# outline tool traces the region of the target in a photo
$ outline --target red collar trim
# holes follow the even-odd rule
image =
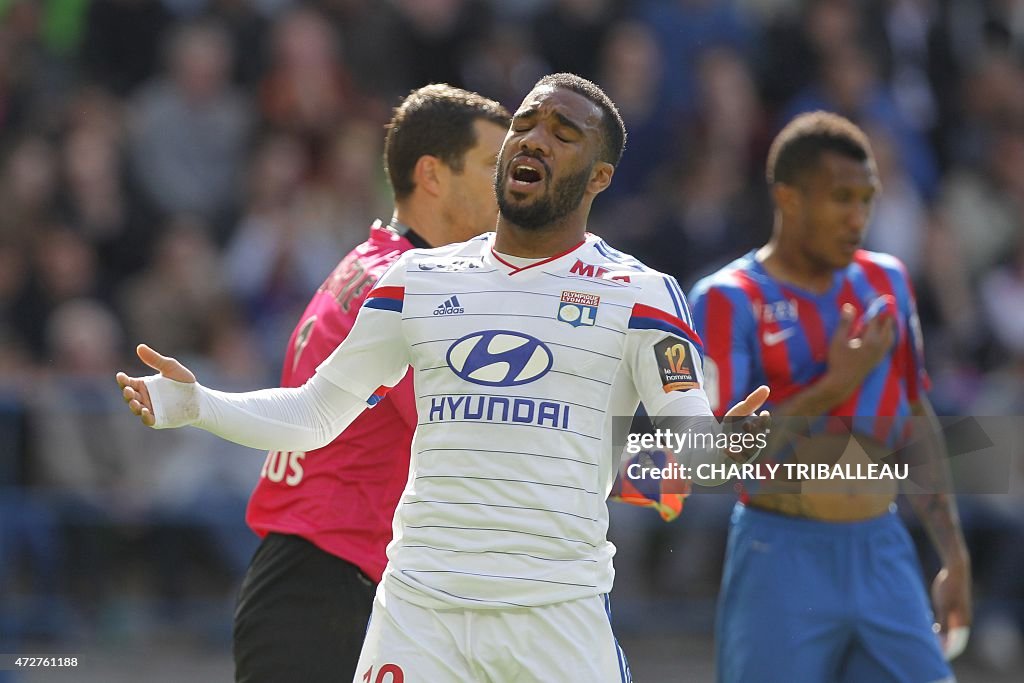
[[[495,259],[510,269],[509,275],[513,275],[526,270],[549,263],[573,252],[586,243],[586,237],[581,242],[568,249],[561,253],[545,258],[541,260],[522,267],[518,267],[502,258],[494,249],[493,245],[490,247],[492,255]]]

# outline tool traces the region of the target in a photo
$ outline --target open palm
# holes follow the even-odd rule
[[[156,421],[151,398],[143,378],[129,376],[123,372],[117,372],[116,381],[121,388],[123,397],[132,413],[140,417],[141,421],[147,426],[153,426]],[[136,349],[138,357],[148,366],[159,372],[165,378],[184,383],[196,383],[195,375],[177,360],[163,355],[144,344],[140,344]]]

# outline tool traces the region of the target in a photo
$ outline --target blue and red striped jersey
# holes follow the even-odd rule
[[[857,309],[854,331],[875,315],[892,315],[896,321],[896,340],[889,354],[878,364],[861,385],[844,403],[836,407],[829,415],[853,417],[855,432],[873,434],[880,443],[897,443],[904,434],[912,404],[930,385],[924,366],[922,340],[913,291],[903,264],[893,256],[859,249],[849,267],[835,271],[831,288],[821,295],[773,279],[756,259],[753,251],[696,283],[690,297],[695,327],[705,346],[705,387],[714,413],[720,415],[762,383],[772,388],[767,410],[815,383],[826,371],[829,344],[839,324],[841,307],[848,302]]]

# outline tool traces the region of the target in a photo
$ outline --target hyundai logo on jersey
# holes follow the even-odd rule
[[[600,297],[592,294],[572,291],[562,291],[558,310],[557,319],[574,327],[595,325]]]
[[[455,374],[464,380],[480,385],[505,387],[525,384],[536,380],[545,375],[552,368],[553,358],[551,352],[543,342],[531,336],[513,331],[491,330],[469,334],[455,341],[448,349],[446,361]]]
[[[452,395],[432,396],[427,420],[431,422],[445,422],[477,420],[491,422],[516,423],[567,429],[570,416],[570,405],[555,401],[545,401],[523,397]]]

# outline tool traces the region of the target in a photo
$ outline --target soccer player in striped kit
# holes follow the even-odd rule
[[[592,201],[608,186],[624,148],[625,130],[614,104],[595,84],[568,73],[542,77],[518,108],[503,144],[494,182],[500,211],[496,231],[454,246],[405,252],[371,290],[348,337],[301,388],[227,394],[202,387],[180,363],[141,346],[140,357],[161,374],[143,379],[117,374],[128,407],[150,427],[195,425],[237,442],[270,449],[303,450],[325,444],[413,366],[418,417],[408,482],[395,513],[394,534],[354,681],[358,683],[468,681],[629,681],[628,667],[612,632],[607,597],[612,585],[614,548],[607,540],[608,498],[623,445],[613,443],[612,417],[632,415],[642,399],[650,416],[712,417],[702,385],[701,343],[692,330],[687,305],[676,281],[617,251],[585,228]],[[761,386],[725,414],[751,415],[769,395]],[[667,375],[664,349],[672,350]]]
[[[914,297],[905,269],[895,257],[859,249],[879,182],[867,137],[853,123],[837,115],[817,111],[796,118],[780,132],[769,151],[767,174],[776,210],[773,236],[767,244],[698,282],[690,296],[697,328],[706,345],[705,382],[712,407],[718,414],[737,396],[762,383],[771,387],[773,417],[849,416],[857,441],[876,460],[901,446],[913,426],[934,425]],[[942,654],[912,542],[895,513],[896,483],[852,483],[842,490],[795,490],[780,483],[753,482],[733,513],[717,621],[717,666],[721,683],[927,681],[953,680]],[[944,446],[933,427],[924,437],[933,461],[926,493],[908,496],[944,563],[933,587],[934,606],[943,637],[968,625],[971,619],[969,562],[952,495],[943,492]],[[839,454],[852,440],[814,427],[796,455]]]
[[[405,378],[371,411],[366,411],[326,447],[307,451],[270,451],[247,509],[247,522],[263,539],[250,564],[239,595],[233,637],[236,681],[249,683],[294,680],[310,683],[344,681],[354,674],[376,588],[386,564],[385,547],[391,539],[393,513],[408,476],[409,449],[417,419],[411,376]],[[367,240],[345,256],[312,298],[291,336],[282,371],[282,387],[300,387],[350,332],[363,301],[382,273],[406,251],[458,242],[492,229],[498,211],[493,191],[494,164],[511,114],[497,102],[442,83],[413,90],[397,107],[387,129],[383,157],[396,203],[391,223],[373,222]]]

